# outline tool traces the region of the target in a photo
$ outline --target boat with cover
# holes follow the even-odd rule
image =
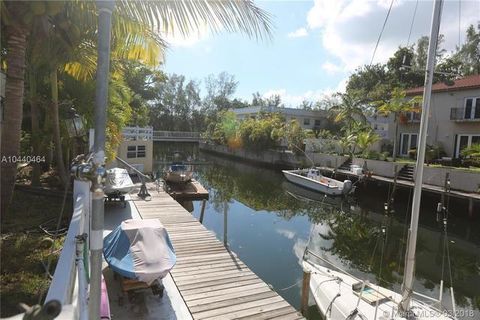
[[[423,169],[425,157],[426,141],[434,65],[434,58],[437,46],[442,0],[434,0],[431,30],[423,99],[417,157],[411,219],[405,258],[405,267],[401,294],[357,278],[338,268],[332,269],[305,259],[311,254],[324,262],[330,262],[307,249],[302,263],[305,271],[311,273],[309,286],[319,310],[327,320],[353,319],[370,320],[404,319],[433,320],[456,319],[455,302],[452,288],[450,288],[453,310],[443,311],[438,308],[442,308],[443,279],[440,283],[440,295],[439,300],[413,292],[413,284],[415,269],[415,257],[418,228],[419,212],[423,181]],[[428,304],[422,300],[429,300]]]
[[[104,247],[103,251],[105,260],[113,271],[127,278],[137,280],[145,283],[151,285],[155,280],[159,280],[166,276],[174,266],[176,262],[176,256],[167,231],[158,219],[145,219],[141,220],[131,219],[123,221],[120,225],[104,238]]]
[[[301,186],[308,189],[315,191],[324,193],[328,195],[335,196],[345,195],[354,190],[353,185],[350,180],[346,180],[342,182],[322,175],[319,169],[315,168],[309,168],[311,169],[281,170],[287,180],[293,183]]]
[[[193,177],[193,172],[191,169],[189,165],[186,165],[182,163],[174,163],[169,166],[165,173],[165,179],[167,182],[176,183],[186,183],[190,181]]]
[[[107,196],[115,195],[119,195],[126,194],[132,191],[136,187],[132,180],[127,170],[122,168],[113,168],[106,171],[105,187],[104,191]]]

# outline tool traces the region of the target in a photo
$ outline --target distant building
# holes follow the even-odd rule
[[[277,112],[281,114],[285,117],[286,121],[296,120],[304,129],[320,129],[324,128],[328,123],[327,117],[328,117],[327,111],[323,110],[308,110],[292,108],[282,108],[271,106],[254,106],[250,107],[242,108],[231,109],[236,115],[237,119],[242,120],[253,117],[255,117],[261,112],[272,113]]]
[[[443,149],[448,157],[456,158],[460,156],[460,151],[474,143],[480,143],[480,75],[473,75],[454,81],[454,84],[449,86],[443,83],[434,84],[432,90],[431,105],[427,135],[427,145],[437,145]],[[404,156],[408,155],[408,149],[417,148],[420,119],[420,114],[414,113],[407,113],[401,120],[399,126],[399,133],[398,154]],[[411,97],[423,94],[423,87],[406,90],[407,96]],[[389,129],[389,136],[393,139],[394,124],[390,122]]]

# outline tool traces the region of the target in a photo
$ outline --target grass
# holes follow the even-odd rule
[[[47,241],[48,235],[40,229],[39,225],[54,218],[54,226],[61,210],[62,197],[50,197],[34,195],[21,191],[15,191],[13,202],[8,211],[2,217],[1,225],[0,256],[0,294],[1,298],[0,305],[0,317],[7,317],[22,312],[17,305],[21,302],[32,305],[43,302],[51,280],[45,274],[45,266],[50,256],[52,257],[52,265],[49,272],[53,273],[62,247],[64,236],[57,237],[53,242]],[[66,226],[71,216],[72,203],[68,199],[65,206],[64,218],[61,226]]]

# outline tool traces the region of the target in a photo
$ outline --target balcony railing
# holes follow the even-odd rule
[[[457,121],[463,121],[467,122],[476,121],[480,121],[480,112],[472,110],[470,112],[473,117],[474,118],[466,118],[465,115],[465,107],[453,107],[455,108],[451,108],[450,119],[450,120]]]
[[[153,127],[144,127],[146,128],[140,127],[125,127],[123,130],[123,135],[126,140],[152,140],[153,134]]]

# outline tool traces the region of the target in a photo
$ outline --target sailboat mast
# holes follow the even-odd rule
[[[430,110],[431,94],[434,72],[436,52],[438,41],[441,12],[443,0],[434,0],[431,28],[427,61],[427,66],[425,74],[425,80],[423,98],[423,102],[420,125],[419,138],[417,150],[416,168],[414,178],[414,192],[412,206],[411,223],[408,236],[408,241],[405,265],[405,270],[403,284],[402,300],[399,306],[401,313],[408,310],[413,289],[415,258],[419,216],[423,179],[423,171],[425,156],[426,140]]]

